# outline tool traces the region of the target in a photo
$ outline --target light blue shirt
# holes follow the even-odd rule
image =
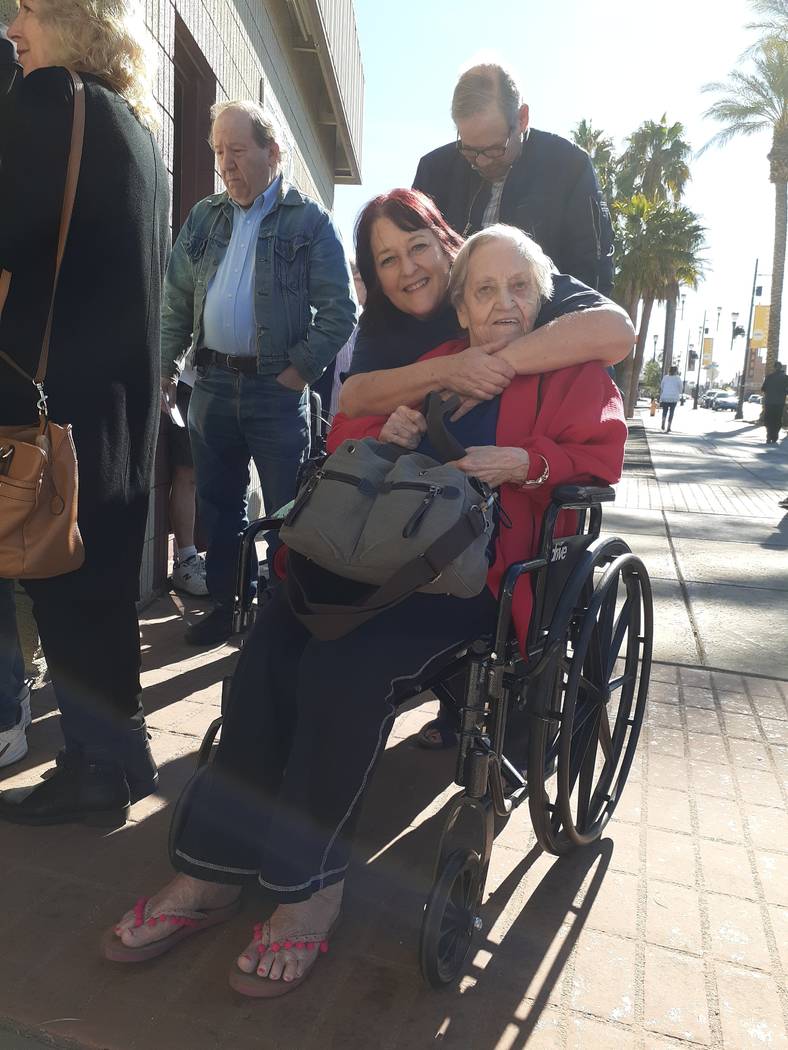
[[[231,237],[226,251],[207,289],[203,318],[204,346],[227,355],[257,357],[257,340],[255,314],[255,265],[257,240],[261,221],[271,210],[276,200],[281,180],[279,175],[264,192],[246,209],[232,200],[233,222]]]

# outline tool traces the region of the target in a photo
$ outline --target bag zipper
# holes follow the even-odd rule
[[[440,486],[431,485],[427,493],[421,503],[403,528],[402,533],[403,538],[411,538],[417,530],[435,498],[442,490]],[[416,488],[417,486],[411,483],[398,483],[391,487],[403,487]]]

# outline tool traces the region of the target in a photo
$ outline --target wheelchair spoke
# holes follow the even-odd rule
[[[613,671],[613,668],[618,657],[626,631],[629,626],[630,614],[632,602],[630,597],[628,596],[623,605],[618,616],[612,635],[610,647],[608,650],[607,673],[606,678],[609,678]]]
[[[599,733],[599,737],[600,745],[606,761],[610,762],[613,758],[613,753],[611,731],[607,707],[605,705],[601,710]]]
[[[599,615],[599,625],[600,643],[602,652],[609,652],[613,631],[613,624],[618,594],[619,577],[616,575],[602,603]]]
[[[577,818],[576,825],[582,832],[588,823],[589,808],[593,784],[594,773],[596,764],[597,745],[599,738],[599,720],[597,720],[588,740],[580,769],[578,791]]]
[[[596,683],[590,678],[583,674],[578,675],[578,687],[583,689],[586,693],[590,694],[597,702],[601,702],[602,696],[600,689]]]
[[[598,703],[587,702],[582,705],[578,705],[578,714],[576,714],[573,724],[572,732],[573,738],[580,735],[581,731],[591,718],[594,717],[602,705]]]
[[[610,681],[608,688],[611,694],[612,693],[619,689],[624,685],[635,680],[635,675],[631,674],[627,675],[623,675]]]

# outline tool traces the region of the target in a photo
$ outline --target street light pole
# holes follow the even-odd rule
[[[658,335],[656,332],[653,337],[654,342],[654,346],[652,358],[652,361],[654,361],[656,357],[656,352],[658,339]]]
[[[698,404],[699,389],[701,368],[703,356],[703,347],[706,328],[706,321],[707,311],[704,310],[703,322],[700,330],[698,360],[698,368],[694,395],[693,404],[693,410],[697,410]]]
[[[686,394],[686,380],[690,357],[694,347],[690,341],[691,333],[688,333],[688,340],[686,357],[682,383],[682,394]]]
[[[735,419],[743,419],[743,406],[747,373],[749,361],[749,353],[754,305],[758,273],[759,260],[756,259],[747,329],[745,341],[744,359],[741,377],[739,387],[739,394]]]

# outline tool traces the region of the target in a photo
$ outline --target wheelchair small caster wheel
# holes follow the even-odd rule
[[[425,980],[435,989],[451,983],[459,976],[469,950],[474,933],[482,928],[482,921],[477,914],[482,890],[480,857],[474,850],[459,847],[449,854],[437,876],[426,905],[422,924],[420,944],[420,966]]]

